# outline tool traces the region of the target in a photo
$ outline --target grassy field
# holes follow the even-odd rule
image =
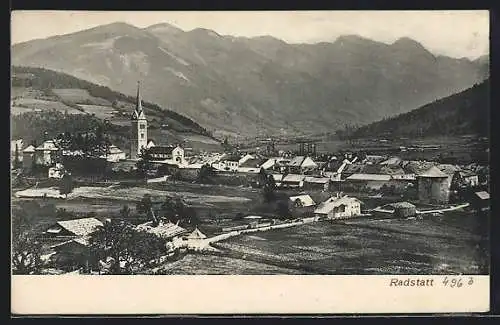
[[[110,102],[102,98],[98,98],[90,95],[88,91],[84,89],[64,89],[60,88],[58,89],[51,89],[55,94],[63,100],[69,102],[76,104],[85,104],[100,105],[104,105],[111,106]]]
[[[341,222],[322,222],[285,229],[239,236],[216,245],[225,251],[224,256],[213,256],[189,255],[164,267],[167,274],[451,274],[459,273],[470,274],[488,274],[488,230],[487,217],[463,211],[454,211],[439,217],[428,217],[418,220],[360,218]],[[161,202],[167,195],[180,196],[193,206],[201,220],[200,229],[209,236],[218,233],[222,227],[230,226],[245,222],[233,220],[237,212],[253,214],[263,205],[261,190],[245,187],[214,186],[176,182],[138,187],[79,187],[65,199],[26,199],[12,198],[12,206],[15,214],[22,210],[31,214],[34,227],[40,231],[45,227],[61,218],[71,218],[65,215],[59,216],[54,211],[61,209],[83,216],[93,213],[100,218],[119,216],[119,211],[126,203],[133,211],[133,218],[143,218],[137,222],[145,221],[145,217],[135,214],[135,203],[146,193],[150,194],[154,201]],[[379,203],[373,199],[367,203],[370,207]]]
[[[10,111],[14,114],[20,114],[25,111],[44,110],[56,110],[62,112],[68,112],[68,114],[84,114],[84,113],[76,109],[57,101],[46,100],[29,98],[19,98],[14,101],[14,105]]]
[[[340,223],[324,222],[285,229],[235,237],[226,242],[218,243],[218,247],[227,250],[229,256],[243,254],[246,260],[258,261],[284,269],[300,271],[304,274],[310,273],[323,274],[489,274],[488,262],[489,258],[487,233],[485,228],[460,226],[464,218],[476,218],[470,215],[454,216],[450,214],[439,220],[400,220],[392,219],[380,220],[362,219],[350,222]],[[179,271],[195,267],[191,259],[179,260],[171,272]],[[227,263],[227,258],[231,258],[235,264],[240,258],[211,256],[205,265],[216,265],[220,263]],[[262,274],[274,274],[273,271],[264,270]],[[213,268],[206,266],[207,272],[213,272]],[[227,274],[223,269],[220,274]],[[198,268],[197,273],[203,273]],[[476,224],[481,222],[475,219]]]

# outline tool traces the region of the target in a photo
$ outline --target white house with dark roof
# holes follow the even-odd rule
[[[356,198],[347,196],[336,195],[323,202],[313,211],[316,217],[331,219],[339,219],[352,217],[361,215],[361,201]]]

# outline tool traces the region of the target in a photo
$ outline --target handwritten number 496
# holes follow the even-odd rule
[[[443,284],[444,286],[455,287],[459,288],[463,286],[463,283],[461,278],[453,278],[450,280],[449,281],[448,277],[445,277],[443,281]],[[474,282],[472,277],[469,277],[469,279],[467,283],[468,285],[472,285]]]

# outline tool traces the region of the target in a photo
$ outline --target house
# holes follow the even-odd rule
[[[225,171],[229,171],[234,172],[238,171],[239,164],[240,158],[238,155],[230,154],[225,154],[220,157],[220,158],[218,162],[212,164],[212,168],[213,166],[216,170]]]
[[[179,146],[168,145],[166,146],[153,146],[148,149],[148,152],[151,156],[152,160],[158,162],[173,165],[175,165],[179,167],[189,165],[184,155],[184,149]]]
[[[316,205],[316,204],[313,200],[309,195],[300,195],[298,196],[293,196],[289,198],[290,202],[291,202],[293,207],[308,207]]]
[[[98,229],[98,227],[103,226],[103,223],[99,220],[95,218],[80,218],[82,219],[77,219],[61,221],[56,222],[56,223],[48,228],[44,233],[45,236],[58,238],[81,237],[88,236]]]
[[[125,160],[126,158],[126,153],[115,145],[111,145],[107,154],[100,157],[105,158],[110,162],[117,162],[121,160]]]
[[[264,158],[255,157],[251,157],[253,158],[249,158],[242,162],[240,161],[237,171],[239,172],[248,173],[259,173],[261,168],[262,164],[268,160]]]
[[[477,210],[484,211],[489,210],[490,206],[490,195],[488,192],[484,191],[478,191],[480,192],[475,192],[472,200],[472,204]]]
[[[459,170],[461,171],[456,171],[453,177],[452,183],[457,185],[459,187],[474,187],[479,186],[479,179],[477,173],[474,172],[469,170]]]
[[[391,157],[379,163],[381,165],[398,165],[402,163],[402,159],[398,157]]]
[[[63,178],[63,177],[66,172],[66,171],[63,165],[59,163],[56,163],[54,167],[50,167],[48,170],[48,178],[52,178],[59,179]]]
[[[417,175],[418,198],[421,203],[426,203],[443,204],[448,203],[450,194],[450,187],[448,181],[448,175],[444,173],[439,169],[434,166],[427,171]]]
[[[318,166],[312,159],[311,157],[307,156],[297,156],[292,159],[287,165],[289,174],[290,173],[299,174],[304,174],[311,171],[315,170]]]
[[[315,177],[305,176],[303,185],[304,189],[317,190],[321,190],[328,191],[330,187],[330,178],[326,177]]]
[[[366,155],[362,162],[365,164],[378,164],[386,160],[386,158],[385,156],[377,155]]]
[[[303,187],[303,182],[305,178],[305,175],[293,174],[289,174],[287,175],[286,175],[282,178],[281,183],[283,187],[295,188],[299,187],[299,188]]]
[[[40,146],[35,148],[35,156],[36,164],[44,166],[49,166],[55,163],[56,158],[60,151],[53,140],[44,141]]]
[[[423,173],[427,171],[432,167],[437,165],[437,163],[424,161],[403,161],[400,165],[404,172],[404,174],[408,175],[406,179],[412,179],[417,180],[416,176]]]
[[[30,170],[32,169],[35,162],[35,147],[32,145],[30,145],[24,149],[22,153],[22,165],[24,170]]]
[[[449,187],[451,187],[455,173],[461,171],[461,168],[455,165],[447,164],[439,164],[435,166],[442,172],[447,175],[448,188]]]
[[[277,158],[269,158],[263,163],[262,163],[260,167],[267,170],[267,169],[271,169],[275,166],[277,162]]]
[[[250,154],[246,154],[246,155],[239,159],[238,164],[240,166],[247,161],[251,159],[255,159],[256,158],[255,156]]]
[[[149,221],[145,223],[137,225],[135,230],[141,231],[145,231],[149,233],[153,234],[163,239],[170,240],[181,235],[186,233],[188,231],[180,226],[169,221],[165,223],[161,218],[156,226],[153,221]]]
[[[324,202],[319,205],[314,211],[315,216],[320,218],[333,219],[340,219],[358,216],[361,214],[361,201],[355,198],[347,196],[342,196],[338,195],[330,198]]]
[[[389,184],[392,179],[391,175],[383,174],[363,174],[353,174],[346,178],[346,183],[354,185],[358,187],[367,187],[368,189],[377,190],[384,186]]]
[[[282,183],[281,184],[283,177],[283,175],[281,174],[272,174],[272,176],[274,180],[277,187],[281,187]]]
[[[51,261],[55,262],[66,270],[70,271],[84,267],[97,267],[98,259],[95,255],[91,253],[89,239],[88,237],[78,237],[49,247],[56,253],[50,257]]]

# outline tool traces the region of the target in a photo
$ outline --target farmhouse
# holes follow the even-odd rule
[[[47,236],[56,238],[75,237],[83,237],[87,236],[96,231],[98,227],[103,226],[103,223],[99,220],[95,218],[82,218],[80,219],[76,219],[56,222],[56,223],[48,228],[44,233]]]
[[[335,219],[339,219],[352,217],[357,216],[361,214],[361,201],[355,198],[346,196],[334,196],[319,205],[317,209],[314,212],[315,216],[320,218]]]
[[[93,266],[97,265],[97,257],[92,255],[89,248],[90,244],[88,238],[89,237],[81,237],[66,241],[62,243],[57,244],[50,247],[55,253],[51,258],[51,260],[57,262],[58,265],[64,265],[66,270],[74,270],[80,268],[84,266]]]

